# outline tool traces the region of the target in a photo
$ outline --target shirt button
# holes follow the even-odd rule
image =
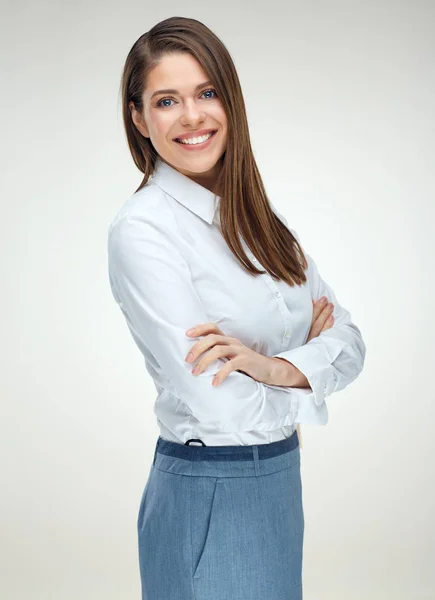
[[[281,297],[281,296],[280,292],[276,292],[275,295],[277,298]]]
[[[286,333],[285,336],[287,338],[291,337],[290,336],[290,333]]]

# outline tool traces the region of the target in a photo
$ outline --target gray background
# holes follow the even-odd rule
[[[141,597],[135,530],[140,497],[150,468],[158,432],[153,409],[156,391],[109,290],[106,266],[106,238],[109,221],[142,180],[128,153],[122,126],[118,90],[124,59],[135,40],[155,23],[169,16],[190,16],[204,22],[224,41],[235,61],[244,91],[255,155],[272,202],[283,213],[362,332],[367,345],[366,369],[350,387],[328,398],[330,421],[326,427],[303,426],[302,472],[306,526],[304,554],[304,597],[308,600],[424,600],[435,598],[434,472],[433,429],[435,413],[434,368],[434,138],[435,132],[434,3],[421,1],[216,3],[192,2],[27,2],[3,2],[2,34],[1,155],[2,245],[1,352],[1,597],[10,600],[131,600]]]

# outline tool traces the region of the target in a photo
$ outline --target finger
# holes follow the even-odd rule
[[[334,305],[326,300],[326,302],[322,304],[319,300],[317,302],[314,309],[313,310],[313,315],[312,322],[316,321],[320,316],[320,315],[327,316],[331,313],[331,307],[334,308]]]
[[[313,307],[313,311],[312,322],[316,321],[319,315],[322,311],[323,309],[323,305],[318,302],[316,302]]]
[[[207,334],[204,338],[197,342],[193,346],[186,357],[186,362],[193,362],[197,357],[210,348],[217,345],[226,345],[234,343],[234,339],[227,336],[215,334]]]
[[[234,362],[230,360],[220,369],[214,378],[211,384],[215,387],[221,384],[224,379],[232,372],[236,370],[236,366]]]
[[[192,371],[193,375],[198,375],[207,369],[208,366],[216,360],[225,358],[232,359],[236,359],[239,354],[240,350],[239,346],[233,345],[218,345],[213,348],[200,360]]]
[[[332,303],[325,304],[325,306],[317,317],[317,319],[313,322],[311,330],[313,337],[318,336],[325,324],[325,323],[333,311],[333,307]]]
[[[322,331],[329,329],[333,325],[334,321],[334,316],[331,314],[325,322],[324,326],[322,329]]]
[[[332,303],[327,303],[322,309],[318,315],[316,319],[317,326],[318,325],[324,326],[323,325],[332,313],[333,311],[333,307]]]
[[[199,324],[187,330],[185,333],[190,336],[197,337],[201,335],[205,335],[211,333],[217,333],[223,335],[223,333],[215,322],[208,322],[210,323]]]
[[[313,302],[315,303],[314,304],[313,313],[313,320],[316,320],[320,313],[324,310],[328,303],[328,300],[326,296],[324,296]],[[325,302],[322,303],[320,300],[323,298],[325,298]]]

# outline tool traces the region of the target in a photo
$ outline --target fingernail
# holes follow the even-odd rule
[[[193,359],[193,353],[191,353],[189,352],[186,358],[186,361],[189,362]]]
[[[324,296],[320,299],[320,303],[325,303],[326,301],[326,297]]]
[[[195,332],[195,328],[191,328],[187,330],[186,333],[187,334],[193,334]]]

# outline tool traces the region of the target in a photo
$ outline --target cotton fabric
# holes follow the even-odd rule
[[[350,312],[340,304],[333,290],[322,278],[312,257],[305,252],[309,264],[306,284],[293,287],[282,281],[277,282],[265,271],[256,277],[245,271],[229,249],[219,229],[219,197],[181,173],[158,157],[154,174],[146,185],[127,199],[110,224],[108,231],[108,264],[110,287],[135,342],[143,356],[146,369],[153,379],[157,392],[154,407],[161,438],[183,444],[190,438],[201,438],[207,446],[252,445],[270,443],[289,438],[299,424],[325,425],[329,419],[325,398],[349,385],[363,369],[366,349],[360,330],[352,320]],[[225,335],[237,337],[246,346],[268,357],[282,357],[294,364],[308,379],[311,389],[285,387],[258,382],[242,372],[234,371],[217,387],[212,386],[213,377],[224,365],[227,359],[216,359],[198,376],[191,375],[194,364],[185,363],[186,355],[199,338],[188,338],[185,331],[196,324],[216,322]],[[333,327],[306,343],[312,319],[312,299],[318,300],[323,294],[335,305]],[[247,256],[262,270],[261,264],[242,240]],[[287,220],[270,204],[276,215],[288,226]],[[295,230],[291,229],[294,236],[301,241]]]

